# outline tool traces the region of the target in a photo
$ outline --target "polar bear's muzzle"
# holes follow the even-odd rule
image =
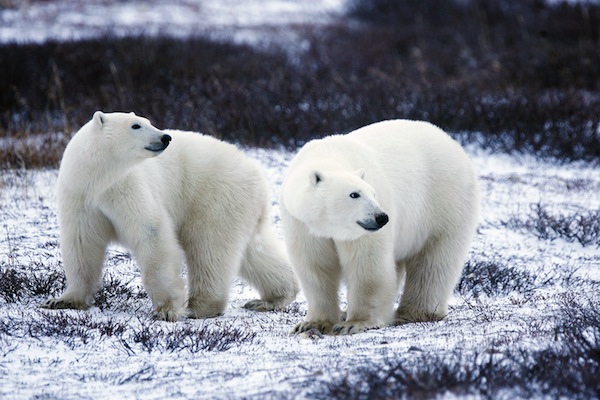
[[[363,221],[357,221],[357,224],[363,228],[368,231],[376,231],[378,230],[388,223],[389,219],[388,215],[384,213],[379,213],[374,216],[374,219]]]
[[[170,135],[167,134],[163,134],[160,139],[160,142],[153,142],[148,146],[145,147],[145,149],[154,152],[161,152],[166,149],[172,139]]]

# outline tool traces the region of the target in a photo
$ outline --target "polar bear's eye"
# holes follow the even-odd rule
[[[352,192],[351,194],[350,192],[350,197],[354,199],[361,197],[359,196],[361,195],[357,192]]]
[[[141,128],[142,127],[138,124],[133,124],[131,128],[136,130]]]

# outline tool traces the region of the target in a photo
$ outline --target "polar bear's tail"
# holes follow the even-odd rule
[[[258,311],[268,311],[282,309],[294,300],[299,290],[299,286],[282,242],[278,240],[272,226],[268,222],[264,215],[259,221],[256,232],[248,244],[241,267],[240,276],[258,290],[261,298],[247,303],[243,307]]]

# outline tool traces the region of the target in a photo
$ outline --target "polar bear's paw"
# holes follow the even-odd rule
[[[168,310],[162,309],[160,310],[154,310],[152,316],[155,320],[170,322],[177,322],[182,315],[179,313],[172,310]]]
[[[333,323],[329,321],[304,321],[304,322],[297,324],[292,332],[298,334],[311,330],[315,330],[323,334],[330,334],[333,326]]]
[[[443,320],[446,316],[446,313],[422,311],[417,311],[404,307],[397,309],[395,316],[395,325],[401,325],[418,322],[434,322]]]
[[[186,315],[183,309],[178,307],[174,307],[173,305],[163,305],[157,307],[153,312],[152,317],[157,320],[170,322],[174,322],[178,321],[182,317]]]
[[[348,335],[363,332],[370,329],[375,329],[380,328],[380,326],[369,322],[363,321],[343,321],[345,322],[338,323],[333,326],[332,331],[333,335]]]
[[[41,308],[48,309],[73,309],[86,310],[89,308],[88,304],[84,301],[71,300],[60,297],[58,298],[50,298],[40,305]]]
[[[244,305],[244,308],[251,310],[260,312],[280,310],[284,309],[290,302],[283,298],[281,299],[269,301],[260,299],[251,300]]]
[[[222,315],[226,307],[226,300],[213,300],[201,299],[196,297],[188,299],[188,303],[187,318],[200,319],[217,317]]]

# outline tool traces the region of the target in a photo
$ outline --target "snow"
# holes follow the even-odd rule
[[[73,327],[86,325],[85,320],[122,323],[125,332],[108,336],[90,328],[87,343],[77,335],[37,335],[26,329],[0,334],[0,398],[58,397],[64,399],[91,397],[125,398],[308,398],[326,383],[341,379],[354,368],[369,362],[384,362],[401,357],[409,361],[426,354],[479,354],[493,343],[500,359],[504,348],[524,347],[528,349],[543,348],[552,344],[552,326],[549,322],[557,313],[557,298],[572,291],[563,279],[555,279],[555,283],[541,286],[529,292],[514,291],[505,295],[476,297],[456,294],[451,303],[451,313],[445,321],[379,329],[348,337],[293,335],[289,332],[306,314],[306,301],[301,293],[294,305],[284,312],[256,313],[241,308],[245,302],[258,295],[241,280],[234,283],[228,308],[222,317],[204,320],[186,320],[171,324],[150,319],[151,306],[147,298],[126,300],[113,307],[83,311],[48,311],[37,308],[44,298],[33,295],[17,302],[0,301],[0,320],[26,327],[36,321],[52,325],[52,316],[65,315],[73,319]],[[531,204],[541,202],[556,210],[572,207],[588,210],[600,210],[600,199],[597,195],[600,179],[597,169],[580,163],[558,166],[531,158],[492,154],[473,148],[468,148],[481,178],[482,212],[480,229],[473,245],[472,258],[509,260],[511,266],[539,274],[561,276],[576,265],[577,274],[585,283],[576,287],[582,294],[592,289],[591,283],[599,281],[600,250],[594,246],[583,247],[563,240],[543,241],[528,233],[508,230],[498,222],[513,216],[527,215]],[[37,268],[37,275],[61,270],[56,217],[55,170],[32,171],[6,170],[0,174],[0,265],[24,269]],[[251,339],[238,341],[225,351],[191,351],[189,347],[169,349],[166,341],[185,329],[195,332],[203,328],[214,329],[225,334],[233,329],[251,335]],[[293,154],[286,151],[245,148],[245,153],[263,163],[272,190],[273,218],[281,237],[277,205],[282,176]],[[138,292],[143,293],[137,265],[122,248],[114,248],[109,254],[104,278],[116,277]],[[145,329],[165,337],[152,351],[146,350],[134,336]],[[575,192],[565,189],[572,180],[583,180],[588,183]]]
[[[306,315],[306,300],[301,292],[296,302],[283,312],[253,313],[241,307],[258,294],[242,281],[235,281],[231,289],[229,305],[222,317],[204,320],[184,320],[173,324],[151,320],[151,305],[144,293],[137,265],[124,248],[111,248],[107,257],[104,282],[115,279],[137,296],[112,299],[109,306],[82,311],[46,311],[37,307],[46,297],[28,294],[14,302],[0,297],[0,399],[53,398],[192,399],[213,398],[314,398],[316,393],[322,396],[324,386],[349,376],[360,366],[400,359],[409,363],[420,358],[460,354],[481,364],[490,351],[499,364],[509,349],[537,350],[555,346],[555,323],[562,298],[584,299],[596,296],[600,275],[600,248],[560,239],[543,241],[528,231],[507,229],[504,222],[512,218],[527,219],[533,206],[541,204],[552,214],[584,213],[600,210],[600,174],[597,168],[583,163],[560,165],[531,157],[495,154],[470,146],[469,151],[479,173],[482,195],[481,223],[471,251],[471,262],[487,261],[531,275],[534,283],[523,290],[509,288],[494,294],[454,293],[449,318],[440,322],[382,328],[348,337],[293,335],[289,331]],[[59,0],[55,1],[8,1],[15,7],[0,9],[0,42],[41,42],[47,40],[75,40],[110,33],[115,35],[140,34],[200,35],[255,44],[267,39],[287,43],[295,38],[292,26],[325,24],[343,11],[343,0],[317,0],[309,2],[286,0],[197,0],[161,1]],[[0,271],[17,270],[30,278],[62,273],[58,241],[55,184],[58,170],[0,170]],[[244,148],[245,153],[263,163],[271,188],[273,219],[280,235],[278,200],[282,177],[293,154],[287,151]],[[236,332],[247,336],[231,342],[227,350],[196,350],[194,334],[207,328],[224,337]],[[148,332],[160,337],[151,349],[145,346],[139,335]],[[121,331],[109,334],[93,327],[93,323],[117,326]],[[189,340],[178,347],[169,345],[176,339]],[[49,328],[60,330],[55,333],[42,331]],[[343,306],[345,298],[343,291],[339,294]],[[506,398],[518,397],[516,393],[509,393]]]
[[[318,25],[327,23],[342,12],[343,0],[313,0],[309,2],[292,0],[187,0],[165,1],[154,0],[146,1],[134,0],[125,2],[101,0],[73,1],[67,0],[37,2],[21,1],[14,8],[0,9],[0,42],[42,42],[48,40],[76,40],[98,36],[108,33],[119,36],[130,34],[186,36],[198,35],[255,44],[263,40],[286,40],[295,38],[291,28],[295,25]]]

